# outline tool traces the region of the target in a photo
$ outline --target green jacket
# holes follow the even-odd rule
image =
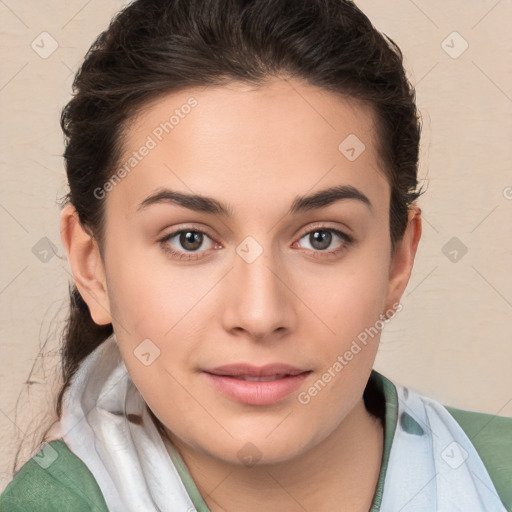
[[[63,441],[51,441],[41,452],[26,463],[16,474],[0,497],[0,512],[109,512],[102,493],[95,479],[85,464],[71,452]],[[445,406],[462,428],[475,447],[481,458],[507,511],[512,512],[512,418],[495,416],[488,414],[467,411]],[[397,402],[396,388],[389,380],[376,372],[372,372],[373,381],[385,401],[385,432],[384,453],[378,485],[370,512],[379,512],[391,444],[398,420],[396,416]],[[209,512],[186,466],[177,451],[171,449],[170,454],[192,501],[199,512]]]

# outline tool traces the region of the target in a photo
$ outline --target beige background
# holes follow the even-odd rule
[[[358,4],[380,30],[386,33],[401,47],[411,81],[417,86],[417,100],[424,122],[420,175],[429,189],[419,202],[424,214],[424,232],[412,277],[402,301],[404,308],[384,331],[375,368],[396,382],[407,385],[448,405],[512,417],[512,59],[510,32],[511,0],[393,0],[381,1],[359,0]],[[55,349],[66,312],[68,271],[59,236],[57,199],[65,193],[62,136],[58,123],[60,110],[70,97],[72,78],[89,45],[123,2],[111,0],[35,1],[0,0],[1,58],[0,85],[1,132],[0,136],[2,260],[0,279],[1,321],[0,397],[1,489],[11,480],[10,467],[18,442],[43,424],[45,408],[51,406],[51,367],[57,364]],[[47,339],[45,365],[35,359]],[[59,45],[51,55],[45,55],[53,45]],[[455,245],[444,246],[455,236]]]

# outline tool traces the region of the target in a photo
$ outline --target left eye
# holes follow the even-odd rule
[[[306,239],[309,244],[313,246],[309,248],[315,251],[326,251],[332,243],[333,239],[333,234],[340,239],[345,243],[350,243],[350,237],[341,231],[329,228],[317,228],[310,231],[303,235],[300,240]]]

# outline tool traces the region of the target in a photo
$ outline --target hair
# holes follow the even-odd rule
[[[89,49],[73,83],[73,96],[61,113],[61,126],[65,136],[65,163],[70,190],[63,203],[75,206],[81,224],[96,239],[101,250],[104,234],[104,198],[93,194],[114,174],[123,150],[123,138],[128,124],[147,103],[169,93],[196,86],[223,85],[235,80],[261,86],[271,77],[291,77],[372,106],[376,121],[378,153],[391,190],[389,214],[392,251],[405,232],[410,206],[423,191],[416,191],[421,124],[415,101],[415,91],[406,77],[401,50],[389,37],[379,32],[353,2],[348,0],[136,0],[118,13]],[[81,361],[113,333],[112,324],[99,326],[92,320],[88,307],[76,287],[70,287],[70,308],[61,348],[63,383],[57,398],[56,413],[61,416],[63,395]]]

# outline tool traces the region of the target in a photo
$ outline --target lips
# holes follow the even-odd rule
[[[270,364],[259,367],[242,363],[241,364],[227,365],[203,371],[208,382],[224,395],[232,400],[249,405],[258,406],[274,404],[284,399],[299,388],[311,371],[284,364]]]

